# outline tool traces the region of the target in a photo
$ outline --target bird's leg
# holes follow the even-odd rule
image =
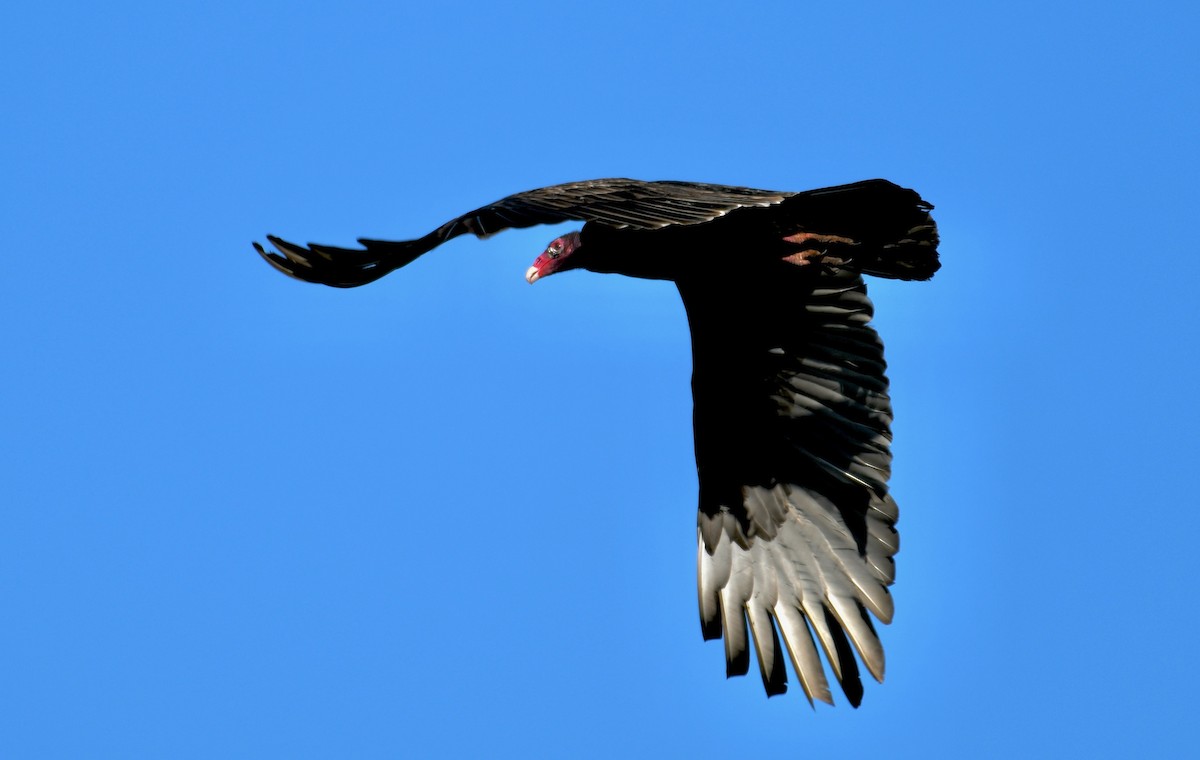
[[[802,266],[817,261],[829,265],[839,265],[845,263],[844,259],[828,256],[829,249],[805,248],[783,258],[786,262]],[[801,245],[812,243],[855,245],[857,241],[846,237],[809,232],[799,232],[782,239],[786,242]]]

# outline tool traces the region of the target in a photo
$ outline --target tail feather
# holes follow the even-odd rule
[[[862,273],[888,278],[906,280],[929,280],[941,267],[937,248],[939,240],[936,226],[931,219],[929,223],[909,229],[898,241],[884,244],[866,255],[859,254],[853,257]]]
[[[793,263],[816,261],[886,278],[906,280],[928,280],[941,267],[937,250],[939,239],[936,224],[929,213],[934,207],[915,192],[884,180],[869,180],[862,182],[798,194],[785,203],[789,222],[799,231],[784,238],[788,242],[799,245],[804,249],[787,257]]]

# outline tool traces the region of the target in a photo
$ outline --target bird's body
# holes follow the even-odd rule
[[[281,255],[256,248],[274,267],[298,279],[342,287],[366,284],[465,231],[484,237],[505,228],[574,220],[586,222],[581,231],[555,239],[528,270],[528,281],[575,268],[675,281],[682,297],[692,333],[695,446],[699,479],[698,578],[702,632],[706,638],[724,637],[728,675],[746,673],[753,639],[768,695],[786,691],[785,657],[790,656],[807,698],[833,701],[817,649],[823,651],[850,702],[857,705],[863,692],[853,651],[879,681],[884,673],[883,651],[867,612],[886,623],[891,621],[897,510],[888,490],[891,409],[881,343],[868,323],[873,313],[860,273],[903,279],[928,279],[938,268],[936,228],[920,196],[880,179],[797,194],[693,183],[653,183],[619,179],[573,183],[520,193],[455,219],[421,239],[404,242],[362,241],[366,250],[298,246],[270,237]]]

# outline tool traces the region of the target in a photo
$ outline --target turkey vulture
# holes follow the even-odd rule
[[[848,701],[857,707],[864,693],[854,652],[873,677],[882,682],[885,656],[870,615],[886,624],[891,620],[898,509],[889,493],[891,409],[881,341],[868,323],[874,313],[861,274],[926,281],[938,270],[938,235],[927,203],[915,192],[880,179],[798,193],[686,182],[604,179],[553,186],[516,194],[451,220],[420,239],[398,242],[361,239],[362,250],[294,244],[269,236],[277,253],[254,247],[273,267],[299,280],[351,288],[374,281],[454,237],[468,232],[482,238],[503,230],[575,220],[583,229],[557,238],[536,258],[525,277],[531,282],[571,268],[674,281],[684,302],[692,337],[695,452],[699,482],[698,581],[701,628],[704,639],[724,638],[727,676],[746,674],[752,638],[767,696],[786,692],[785,648],[808,700],[833,701],[819,652],[823,652]]]

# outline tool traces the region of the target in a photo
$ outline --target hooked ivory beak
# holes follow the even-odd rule
[[[530,266],[525,275],[525,278],[529,284],[532,284],[538,280],[540,276],[536,266]]]

